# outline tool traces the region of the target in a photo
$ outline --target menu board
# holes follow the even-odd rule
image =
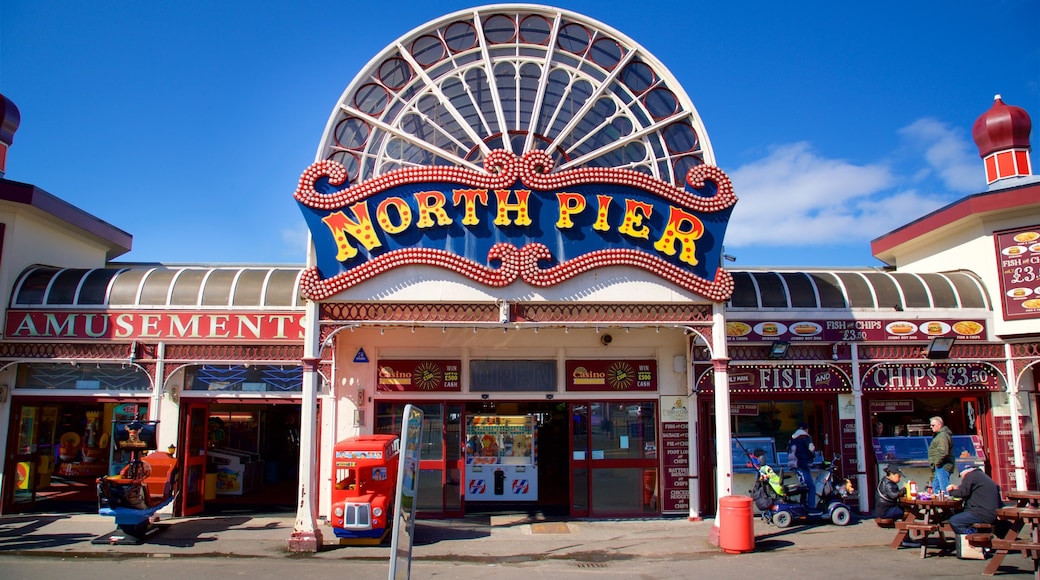
[[[1018,489],[1017,475],[1014,469],[1013,436],[1011,418],[1006,416],[994,416],[994,429],[996,434],[993,453],[994,459],[992,463],[994,468],[993,478],[1002,490]],[[1031,451],[1034,447],[1032,432],[1029,418],[1019,416],[1020,440],[1024,453],[1026,482],[1025,489],[1036,489],[1035,470],[1036,457]]]
[[[746,321],[732,320],[727,322],[727,341],[732,342],[808,341],[841,342],[879,342],[926,341],[936,337],[955,337],[959,340],[985,340],[985,320],[939,319],[857,319],[822,320],[798,320]],[[1033,269],[1040,275],[1040,265]]]
[[[999,265],[1001,294],[1005,319],[1030,318],[1040,318],[1040,224],[1023,229],[995,233],[996,258]]]
[[[689,485],[688,421],[681,421],[666,421],[661,423],[661,437],[664,450],[663,457],[662,490],[662,513],[686,513],[690,510]]]

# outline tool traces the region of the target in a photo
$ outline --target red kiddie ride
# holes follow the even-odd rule
[[[399,464],[400,443],[397,435],[360,435],[340,441],[334,448],[334,487],[332,493],[332,526],[336,536],[344,544],[379,544],[388,536],[392,528]]]

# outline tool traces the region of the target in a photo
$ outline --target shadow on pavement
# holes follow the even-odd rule
[[[68,519],[68,516],[60,515],[46,516],[25,516],[5,517],[0,524],[0,552],[53,548],[57,548],[79,543],[92,538],[92,534],[87,533],[79,534],[42,534],[32,535],[38,530],[59,520]]]
[[[216,535],[232,528],[243,530],[256,530],[269,529],[278,527],[277,521],[265,526],[257,526],[250,528],[237,528],[253,519],[251,517],[242,517],[233,517],[203,518],[170,523],[164,531],[148,539],[147,544],[152,545],[184,548],[191,547],[203,542],[213,542],[219,539]]]

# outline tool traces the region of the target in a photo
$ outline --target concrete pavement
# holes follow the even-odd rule
[[[492,563],[496,565],[544,561],[613,562],[701,560],[716,556],[731,557],[710,542],[712,520],[689,522],[685,518],[629,519],[608,520],[560,519],[543,520],[522,515],[493,515],[417,522],[413,560],[417,562]],[[248,514],[177,518],[159,522],[160,531],[141,545],[121,545],[97,541],[116,531],[111,518],[90,514],[37,514],[0,516],[0,555],[73,558],[196,557],[273,558],[306,558],[332,560],[389,561],[390,546],[340,546],[329,527],[321,526],[326,546],[317,554],[293,555],[286,548],[295,518],[292,514]],[[952,555],[930,557],[921,563],[918,550],[888,548],[895,530],[878,528],[870,518],[841,527],[825,524],[780,529],[754,519],[755,556],[802,551],[823,551],[830,554],[857,553],[903,562],[907,568],[938,563],[969,576],[980,575],[984,562],[957,559]],[[1032,572],[1031,562],[1014,553],[1007,558],[1001,572]]]

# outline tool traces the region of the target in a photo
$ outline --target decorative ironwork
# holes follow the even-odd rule
[[[405,322],[424,323],[428,322],[445,323],[499,323],[499,305],[493,303],[479,304],[470,303],[460,304],[451,303],[445,304],[412,304],[331,302],[322,304],[319,318],[323,321]]]
[[[247,362],[281,362],[298,364],[303,356],[303,345],[248,345],[226,344],[218,345],[196,344],[187,345],[167,345],[165,360],[176,362],[212,362],[216,361]]]
[[[521,323],[626,323],[677,324],[710,323],[712,319],[712,305],[680,304],[602,304],[570,303],[566,304],[512,303],[510,321]],[[333,302],[321,304],[321,321],[344,321],[403,323],[446,323],[450,324],[469,323],[500,323],[500,306],[493,303],[460,303],[438,304]]]

